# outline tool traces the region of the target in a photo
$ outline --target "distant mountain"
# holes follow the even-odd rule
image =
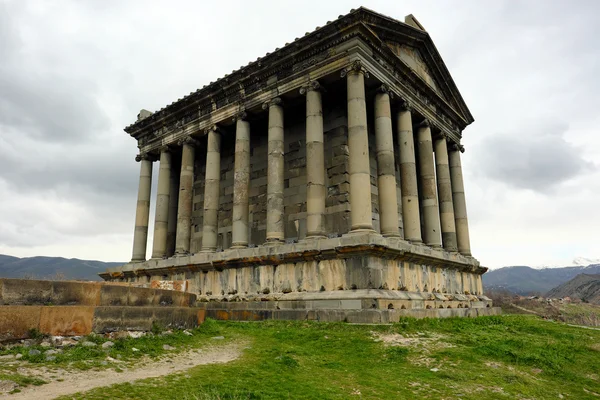
[[[37,257],[21,258],[4,255],[0,255],[0,277],[11,278],[21,278],[50,279],[54,278],[84,280],[102,280],[97,274],[104,271],[109,267],[118,266],[126,263],[117,262],[106,262],[75,259],[68,259],[60,257],[45,257],[41,256]]]
[[[579,274],[572,279],[556,287],[548,292],[546,296],[553,298],[561,298],[568,297],[580,299],[587,302],[600,305],[600,274],[590,275],[592,274]]]
[[[592,264],[587,266],[576,266],[557,268],[548,268],[536,269],[526,266],[514,266],[501,268],[487,272],[483,276],[483,283],[486,289],[497,290],[506,290],[520,295],[543,294],[581,274],[600,274],[600,264]]]

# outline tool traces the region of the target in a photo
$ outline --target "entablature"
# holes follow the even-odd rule
[[[132,136],[137,139],[142,152],[153,151],[163,145],[175,142],[185,135],[202,135],[206,126],[218,123],[232,117],[241,110],[249,110],[261,105],[267,98],[296,91],[309,80],[313,80],[337,72],[357,60],[361,60],[377,80],[388,85],[395,94],[409,103],[414,110],[431,121],[434,126],[443,131],[458,144],[461,137],[460,133],[472,120],[467,119],[395,54],[385,42],[388,34],[379,27],[387,28],[378,13],[372,13],[377,17],[367,18],[368,10],[361,9],[362,13],[350,14],[313,32],[258,60],[214,82],[125,129]],[[394,33],[394,40],[401,38],[408,44],[417,45],[429,37],[427,33],[390,19],[398,29]],[[368,25],[378,19],[380,24],[376,27]],[[431,57],[431,51],[422,53]],[[445,91],[446,98],[452,92]],[[438,70],[435,79],[440,79]]]

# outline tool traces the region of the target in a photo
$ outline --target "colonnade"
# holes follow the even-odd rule
[[[382,85],[375,96],[374,119],[380,228],[381,235],[388,237],[400,237],[398,207],[401,201],[404,240],[471,256],[460,154],[463,146],[448,143],[446,135],[439,133],[433,136],[430,124],[426,119],[414,125],[411,107],[405,102],[393,114],[390,89]],[[195,150],[197,141],[189,137],[177,143],[182,147],[181,168],[177,177],[169,147],[161,148],[152,257],[157,259],[190,253],[190,248]],[[359,232],[375,232],[372,219],[369,149],[365,79],[368,74],[359,62],[341,71],[347,85],[347,124],[348,130],[351,234]],[[326,194],[323,118],[321,88],[316,80],[299,89],[306,99],[306,116],[307,240],[325,238],[324,223]],[[282,100],[277,97],[262,105],[268,113],[268,144],[266,245],[284,243],[284,109]],[[249,205],[251,128],[244,111],[235,116],[235,145],[232,229],[232,248],[244,248],[249,246]],[[206,129],[207,144],[201,252],[214,252],[217,248],[219,196],[220,185],[221,132],[217,125]],[[145,261],[150,205],[152,161],[146,154],[135,158],[141,165],[132,262]],[[395,151],[399,151],[401,199],[397,198],[395,159]],[[398,150],[394,148],[394,132],[397,138]]]

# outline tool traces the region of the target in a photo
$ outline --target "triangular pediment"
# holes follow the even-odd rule
[[[422,57],[420,50],[412,46],[397,42],[389,41],[385,43],[392,51],[395,55],[413,70],[415,74],[436,91],[441,97],[445,98],[430,68]]]
[[[357,12],[359,19],[379,41],[379,47],[388,50],[413,72],[415,77],[417,77],[425,83],[442,99],[461,116],[467,124],[472,122],[473,118],[432,39],[421,23],[411,14],[406,17],[404,22],[393,19],[361,7]]]

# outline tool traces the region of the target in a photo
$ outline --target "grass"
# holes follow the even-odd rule
[[[561,395],[568,399],[597,399],[600,392],[600,332],[568,326],[528,316],[505,315],[493,317],[429,320],[404,319],[399,324],[375,326],[276,321],[245,323],[208,320],[194,331],[194,342],[197,346],[209,337],[221,335],[230,340],[248,343],[241,358],[230,363],[199,366],[180,374],[176,374],[98,389],[64,399],[345,399],[438,399],[442,398],[481,399],[557,399]],[[394,347],[376,338],[409,338],[413,341]],[[146,339],[149,352],[157,347],[151,344],[158,337]]]
[[[152,334],[138,338],[107,339],[99,335],[90,335],[83,338],[75,346],[63,348],[62,353],[52,354],[53,360],[47,360],[44,352],[54,348],[42,347],[40,344],[44,337],[43,335],[36,336],[36,344],[28,347],[18,346],[10,348],[0,349],[0,355],[22,354],[21,360],[29,362],[29,367],[40,366],[84,370],[94,369],[113,368],[119,370],[123,363],[133,364],[145,355],[154,358],[169,353],[177,353],[187,349],[201,347],[206,340],[207,331],[191,331],[195,333],[190,336],[181,331],[174,331],[168,334],[163,334],[156,327]],[[16,372],[16,365],[0,365],[0,372]],[[107,349],[102,349],[102,344],[110,340],[114,342],[113,346]],[[96,347],[86,347],[81,344],[85,341],[96,343]],[[164,350],[163,345],[175,346],[175,350]],[[30,350],[39,350],[41,354],[33,355],[29,354]],[[107,356],[119,362],[107,362]]]

